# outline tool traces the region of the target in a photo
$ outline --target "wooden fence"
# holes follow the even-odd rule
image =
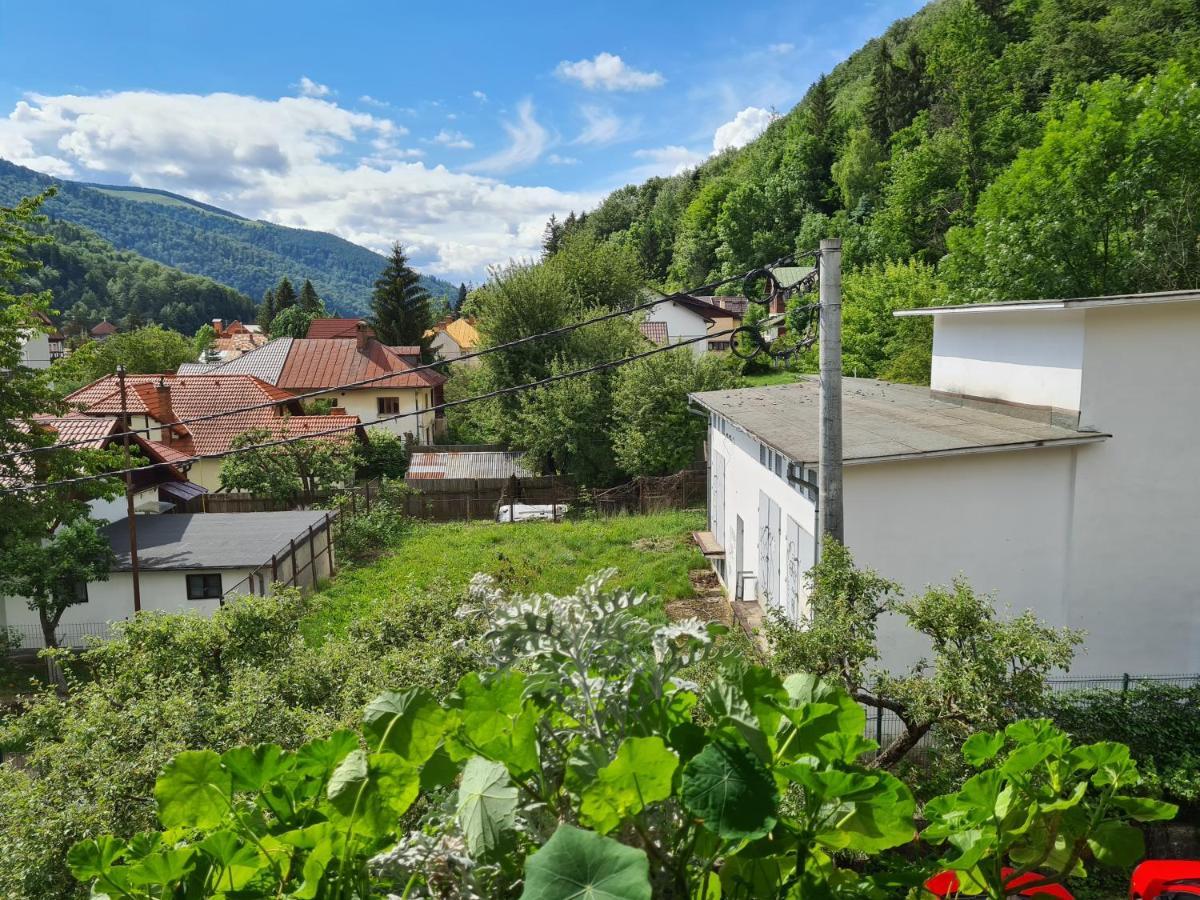
[[[683,470],[671,476],[640,477],[629,483],[594,493],[592,500],[596,510],[600,515],[613,515],[623,513],[636,513],[645,514],[674,509],[685,509],[706,506],[708,477],[706,469]]]

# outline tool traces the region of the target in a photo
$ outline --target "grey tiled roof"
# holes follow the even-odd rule
[[[217,513],[150,515],[138,515],[136,519],[139,565],[141,569],[174,571],[206,569],[255,568],[270,562],[272,556],[288,549],[290,540],[305,537],[310,526],[319,527],[328,513],[323,510],[221,514]],[[114,571],[128,571],[130,567],[128,522],[122,519],[107,526],[105,530],[116,558]]]
[[[1111,435],[1074,429],[931,398],[928,388],[865,379],[849,378],[843,379],[843,454],[845,462],[873,462],[929,456],[949,455],[982,450],[1000,450],[1099,441]],[[818,461],[819,381],[810,377],[801,383],[690,394],[691,399],[716,413],[796,463],[815,466]]]

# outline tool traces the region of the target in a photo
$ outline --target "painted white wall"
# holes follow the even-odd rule
[[[758,596],[761,600],[797,613],[804,613],[801,575],[813,564],[815,508],[810,500],[787,483],[786,463],[781,464],[780,475],[760,463],[759,442],[720,417],[710,416],[709,451],[723,460],[724,477],[721,485],[710,484],[710,504],[723,504],[724,513],[720,518],[721,534],[714,535],[726,552],[724,566],[717,569],[730,596],[735,594],[737,571],[750,572],[756,577],[745,582],[745,597]],[[764,596],[773,573],[760,569],[760,543],[764,538],[774,540],[776,549],[771,555],[775,564],[775,581],[779,586],[778,596]],[[780,508],[778,533],[766,534],[768,523],[760,521],[760,495],[764,491]],[[737,556],[737,517],[743,522],[742,557]],[[798,526],[798,540],[789,541],[789,519]]]
[[[94,519],[102,519],[113,522],[127,517],[127,502],[124,493],[110,499],[99,499],[89,502],[90,517]],[[158,488],[156,486],[134,493],[134,502],[135,510],[157,512]],[[153,510],[147,509],[153,505]]]
[[[1084,349],[1084,310],[1065,310],[1018,312],[998,310],[990,313],[950,314],[935,316],[931,389],[956,394],[1074,411],[1079,409]]]
[[[704,336],[708,333],[708,321],[696,312],[678,303],[673,301],[658,304],[646,311],[645,321],[662,322],[667,325],[668,338],[671,343]],[[698,341],[690,346],[693,353],[698,356],[707,352],[707,341]]]
[[[49,335],[41,331],[25,332],[21,355],[21,364],[32,369],[48,369],[51,361]]]

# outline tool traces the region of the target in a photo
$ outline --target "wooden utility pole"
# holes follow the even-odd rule
[[[819,494],[818,535],[819,547],[823,547],[828,536],[840,542],[844,540],[843,493],[841,286],[841,239],[822,239],[820,246],[819,269],[820,328],[819,336],[820,400],[819,441]]]
[[[125,370],[124,365],[118,365],[116,370],[119,386],[122,421],[122,429],[125,433],[123,440],[123,448],[125,475],[125,484],[133,592],[133,604],[135,615],[141,611],[140,581],[137,539],[136,521],[134,507],[133,474],[131,470],[130,453],[130,437],[131,423],[129,419],[126,393]]]

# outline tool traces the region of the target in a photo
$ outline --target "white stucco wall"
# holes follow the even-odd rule
[[[399,436],[410,434],[420,443],[432,443],[433,413],[405,417],[376,425],[370,424],[380,416],[377,401],[378,397],[398,397],[401,413],[419,410],[428,410],[432,404],[432,393],[430,389],[394,389],[381,388],[348,391],[327,395],[336,398],[337,404],[349,414],[358,416],[366,428],[380,428]]]
[[[671,343],[704,336],[708,334],[708,321],[697,313],[675,302],[666,302],[650,308],[645,314],[645,321],[662,322],[667,325],[668,337]],[[707,352],[707,341],[698,341],[690,346],[693,353],[698,356]]]
[[[1079,409],[1083,361],[1085,311],[1073,310],[1018,312],[999,310],[989,313],[952,313],[936,316],[930,389],[955,394],[1072,411]]]

